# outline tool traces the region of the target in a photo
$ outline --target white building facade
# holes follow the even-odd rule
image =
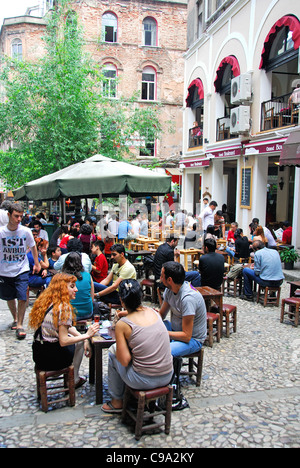
[[[300,141],[298,98],[291,100],[290,95],[300,82],[300,61],[299,57],[300,35],[300,2],[295,0],[190,0],[188,6],[188,50],[185,56],[185,92],[183,134],[183,155],[180,165],[183,183],[182,194],[182,207],[195,212],[204,195],[218,202],[218,210],[226,203],[231,222],[236,220],[247,235],[249,225],[253,217],[259,218],[260,224],[277,228],[280,222],[288,220],[293,223],[293,244],[300,248],[300,208],[299,203],[300,163],[300,145],[298,156],[289,144],[291,138]]]

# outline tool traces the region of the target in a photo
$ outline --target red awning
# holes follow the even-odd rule
[[[204,93],[203,84],[201,79],[197,78],[198,79],[193,80],[189,86],[188,89],[188,95],[186,99],[186,103],[187,107],[191,107],[191,103],[192,104],[195,87],[199,88],[198,89],[199,100],[204,99]]]
[[[300,22],[296,17],[291,15],[286,15],[288,16],[284,16],[275,23],[271,29],[264,43],[264,47],[261,56],[260,69],[264,68],[268,59],[271,47],[274,39],[279,30],[284,26],[288,26],[290,31],[292,31],[292,39],[294,43],[294,49],[297,50],[300,46]]]
[[[290,134],[286,141],[283,145],[283,148],[281,152],[279,163],[280,166],[295,166],[300,167],[300,130],[298,130],[290,133]]]
[[[221,86],[224,70],[229,63],[232,67],[233,76],[235,77],[240,75],[240,67],[238,61],[235,56],[230,55],[224,58],[221,62],[218,69],[216,74],[216,78],[214,82],[215,90],[216,92],[220,92]]]

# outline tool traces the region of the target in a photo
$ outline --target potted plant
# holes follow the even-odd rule
[[[284,264],[284,268],[287,270],[292,270],[294,266],[294,262],[300,259],[300,255],[298,254],[297,250],[293,249],[285,248],[281,250],[280,255],[281,260]]]

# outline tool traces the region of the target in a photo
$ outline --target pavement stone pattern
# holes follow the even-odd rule
[[[120,416],[104,414],[95,403],[95,388],[88,383],[76,391],[76,406],[72,409],[65,406],[57,407],[45,414],[41,411],[36,397],[34,368],[31,352],[33,333],[27,330],[27,338],[21,342],[17,340],[14,332],[10,330],[11,316],[5,302],[0,301],[0,448],[36,448],[139,448],[191,448],[298,448],[300,429],[300,327],[296,328],[288,323],[280,323],[280,307],[266,307],[231,297],[226,297],[224,302],[236,305],[238,310],[238,322],[237,333],[221,339],[220,343],[214,343],[213,348],[205,347],[203,374],[200,389],[189,377],[181,377],[182,391],[189,404],[189,408],[172,412],[171,432],[168,436],[162,430],[143,435],[139,441],[135,440],[132,428],[122,424]],[[80,375],[88,377],[88,360],[84,357]],[[285,281],[282,287],[281,298],[289,297],[289,284]],[[107,351],[104,355],[104,378],[107,378]],[[106,386],[104,401],[109,399]],[[25,322],[27,327],[28,314],[27,310]]]

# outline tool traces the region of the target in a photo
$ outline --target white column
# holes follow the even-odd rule
[[[191,212],[193,211],[193,207],[194,185],[194,173],[189,173],[185,170],[183,174],[183,190],[181,202],[181,208]]]
[[[254,160],[253,174],[252,197],[252,218],[254,217],[259,219],[261,225],[265,227],[266,219],[267,190],[268,172],[268,157],[265,157],[257,155]]]
[[[223,161],[224,160],[215,158],[214,160],[213,158],[212,169],[212,200],[216,201],[218,205],[217,210],[221,209],[223,203],[225,202],[223,198]]]
[[[293,218],[292,227],[293,231],[292,238],[292,245],[296,246],[295,247],[295,248],[300,249],[300,202],[299,198],[300,192],[300,168],[296,167],[295,170],[295,176],[294,195],[294,199]]]

